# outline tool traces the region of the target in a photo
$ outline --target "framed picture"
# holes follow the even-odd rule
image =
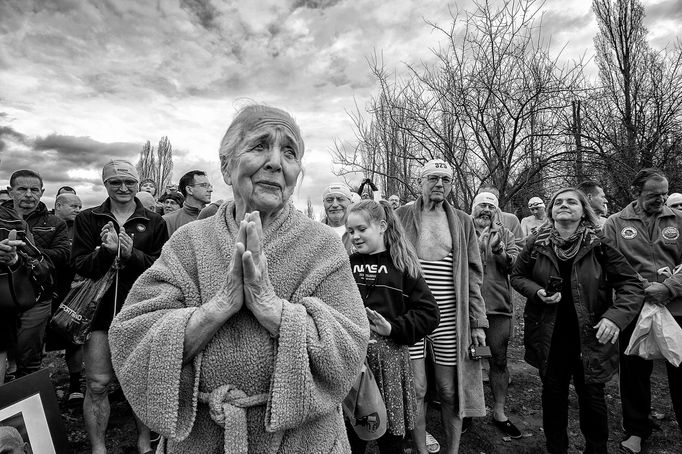
[[[3,440],[11,440],[20,436],[22,440],[15,443],[22,443],[25,447],[23,452],[35,454],[59,454],[71,452],[53,387],[47,368],[0,386],[0,431]],[[12,426],[15,430],[6,428]],[[4,446],[0,446],[1,452]]]

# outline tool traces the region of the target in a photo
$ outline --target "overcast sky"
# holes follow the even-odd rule
[[[143,144],[148,140],[155,146],[161,136],[168,136],[174,148],[174,181],[190,169],[204,169],[215,186],[214,199],[229,197],[229,190],[220,176],[217,155],[218,144],[236,110],[248,102],[261,102],[288,110],[299,122],[306,145],[305,174],[293,201],[301,209],[309,196],[317,206],[324,186],[339,179],[334,176],[331,153],[335,141],[353,141],[354,132],[347,112],[364,105],[375,90],[366,61],[374,52],[382,53],[386,67],[402,71],[405,63],[428,61],[443,37],[424,21],[448,24],[454,2],[426,0],[258,0],[228,1],[210,0],[160,1],[118,0],[0,0],[0,186],[5,187],[10,173],[22,167],[37,170],[44,176],[46,192],[43,200],[51,208],[57,188],[66,184],[76,187],[86,207],[101,203],[106,196],[100,178],[102,165],[112,157],[136,162]],[[593,53],[592,41],[596,27],[589,0],[547,0],[543,9],[542,27],[555,49],[564,48],[566,58]],[[682,24],[682,0],[649,0],[644,2],[651,42],[659,47],[675,40]],[[456,1],[459,9],[467,9],[472,0]]]

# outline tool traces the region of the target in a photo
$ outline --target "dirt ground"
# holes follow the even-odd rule
[[[525,436],[518,440],[504,441],[502,433],[489,423],[489,417],[474,420],[473,426],[462,438],[460,454],[532,454],[545,452],[540,399],[541,384],[536,370],[523,362],[522,327],[522,302],[517,298],[514,335],[509,353],[509,362],[512,379],[507,402],[507,414]],[[652,377],[653,413],[660,428],[650,436],[647,452],[651,454],[682,454],[682,437],[670,403],[665,366],[661,363],[657,363]],[[88,441],[83,428],[82,409],[69,409],[65,401],[65,394],[68,388],[68,378],[62,353],[49,353],[44,362],[44,366],[50,368],[68,435],[74,453],[88,453]],[[130,408],[120,397],[120,393],[115,386],[112,390],[111,417],[107,436],[110,454],[135,454],[136,429]],[[610,431],[609,452],[617,453],[617,446],[623,435],[620,425],[620,402],[616,378],[606,386],[606,398],[608,407]],[[569,436],[571,453],[581,453],[585,445],[578,424],[577,397],[572,389],[569,408]],[[440,425],[438,408],[431,406],[427,415],[427,429],[443,444],[445,435]],[[486,403],[491,401],[490,391],[486,386]],[[370,446],[369,453],[377,452]]]

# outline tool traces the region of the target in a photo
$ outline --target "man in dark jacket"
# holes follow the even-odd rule
[[[25,220],[39,250],[52,266],[50,272],[53,273],[55,268],[65,265],[68,261],[69,251],[69,243],[65,223],[53,215],[49,214],[47,208],[40,200],[44,192],[42,177],[38,173],[31,170],[18,170],[11,175],[8,190],[13,200],[5,202],[7,208],[13,208],[18,215]],[[40,369],[45,331],[51,312],[52,288],[48,283],[41,293],[37,304],[20,315],[19,326],[17,333],[16,359],[17,363],[17,377],[29,374]]]
[[[81,406],[85,395],[81,391],[80,383],[82,370],[83,354],[82,345],[74,344],[63,339],[48,327],[46,346],[47,351],[65,349],[65,359],[69,374],[69,388],[67,401],[70,406]],[[74,231],[75,217],[79,214],[82,207],[81,199],[75,194],[68,192],[64,192],[56,197],[54,215],[66,223],[70,250]],[[57,269],[55,275],[55,285],[53,291],[54,296],[52,308],[53,315],[70,289],[75,273],[72,266],[68,264]]]
[[[117,285],[112,285],[105,294],[92,323],[92,331],[84,347],[86,371],[86,393],[84,403],[84,420],[92,447],[92,453],[106,453],[105,433],[109,417],[108,386],[114,375],[108,341],[108,330],[114,316],[121,308],[135,280],[159,257],[163,245],[168,239],[167,227],[161,216],[144,208],[135,195],[138,190],[139,178],[135,167],[127,161],[111,161],[103,167],[102,179],[109,196],[102,205],[84,210],[76,217],[71,259],[76,272],[82,276],[92,279],[99,279],[113,266],[116,257],[120,255],[120,267],[117,278]],[[151,452],[149,430],[136,417],[138,429],[138,451],[142,453]]]

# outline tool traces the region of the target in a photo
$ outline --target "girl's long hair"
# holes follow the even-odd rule
[[[416,253],[411,243],[407,242],[405,232],[399,220],[393,212],[393,210],[387,202],[383,200],[379,202],[372,200],[363,200],[354,204],[349,207],[349,214],[352,212],[361,212],[369,222],[373,222],[377,224],[382,220],[386,221],[387,227],[384,233],[384,242],[387,249],[389,250],[392,261],[398,270],[405,272],[413,278],[418,278],[421,274],[421,267]]]

